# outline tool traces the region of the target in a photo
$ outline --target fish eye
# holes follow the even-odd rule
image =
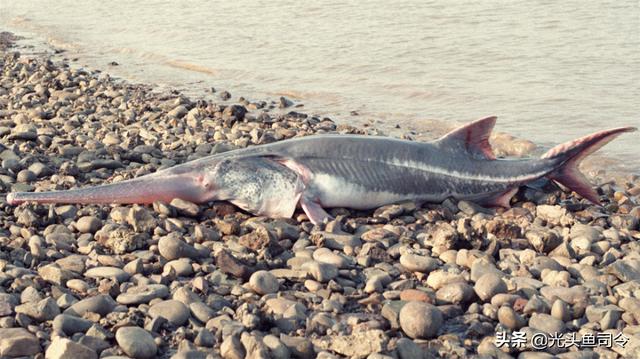
[[[204,188],[208,189],[212,189],[213,185],[213,181],[212,181],[210,176],[204,176],[203,181],[202,179],[202,184]]]
[[[198,184],[203,187],[207,189],[209,189],[211,186],[211,181],[209,177],[210,176],[202,175],[198,175],[195,179]]]

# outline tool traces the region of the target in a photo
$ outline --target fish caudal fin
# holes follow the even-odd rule
[[[581,161],[586,157],[602,147],[624,132],[632,132],[637,129],[633,127],[623,127],[598,132],[554,147],[545,153],[541,158],[546,159],[558,159],[560,163],[559,168],[547,176],[547,177],[562,184],[586,199],[596,204],[600,204],[600,200],[598,195],[584,175],[579,171],[578,167]]]

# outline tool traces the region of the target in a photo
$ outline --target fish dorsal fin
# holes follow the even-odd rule
[[[494,116],[490,116],[464,125],[448,133],[436,141],[442,146],[462,147],[471,154],[477,157],[492,160],[496,159],[489,141],[489,139],[497,118]]]

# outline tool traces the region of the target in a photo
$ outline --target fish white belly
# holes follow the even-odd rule
[[[318,173],[314,175],[311,188],[323,207],[346,207],[358,209],[369,209],[379,207],[383,205],[416,198],[418,195],[396,193],[387,191],[373,191],[367,190],[364,186],[350,182],[342,178],[323,173]]]

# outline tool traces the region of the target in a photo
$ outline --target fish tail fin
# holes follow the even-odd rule
[[[547,177],[562,184],[580,195],[584,198],[596,204],[600,204],[600,200],[598,195],[584,175],[579,170],[578,166],[583,159],[608,143],[624,132],[632,132],[638,129],[631,127],[622,127],[598,132],[561,144],[552,148],[540,157],[546,159],[557,159],[559,163],[559,167],[548,175]]]

